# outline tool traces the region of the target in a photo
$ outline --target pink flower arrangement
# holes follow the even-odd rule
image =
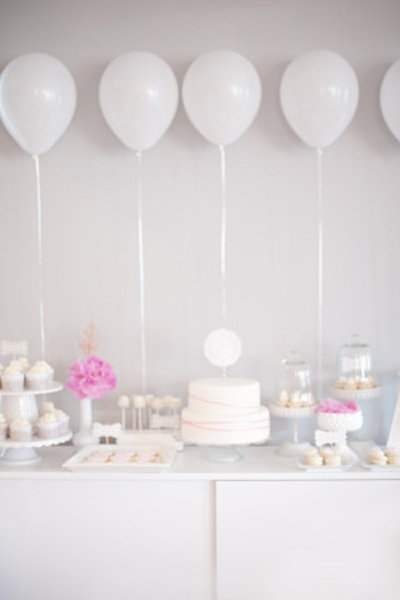
[[[317,412],[330,413],[353,413],[358,411],[359,407],[355,401],[351,400],[340,401],[329,398],[323,400],[317,405],[316,410]]]
[[[68,372],[69,377],[66,383],[66,387],[74,392],[77,398],[82,399],[87,398],[98,399],[102,397],[106,392],[114,389],[116,384],[116,377],[110,365],[95,355],[91,355],[84,359],[80,358],[71,365]]]

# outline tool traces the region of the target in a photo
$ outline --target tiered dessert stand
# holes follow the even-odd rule
[[[39,416],[37,401],[37,396],[53,394],[62,390],[64,386],[55,380],[49,388],[41,390],[29,390],[25,389],[21,392],[10,392],[1,390],[2,406],[2,412],[8,421],[18,418],[27,420],[31,422],[35,422]],[[68,430],[68,433],[59,437],[47,439],[40,438],[34,434],[29,442],[18,442],[8,439],[4,440],[0,440],[0,447],[3,451],[3,455],[0,462],[4,464],[21,465],[33,464],[39,462],[41,458],[37,451],[38,448],[61,444],[66,442],[72,439],[72,432]]]

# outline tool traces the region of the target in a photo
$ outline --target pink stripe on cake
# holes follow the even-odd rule
[[[214,425],[214,422],[208,423],[195,423],[190,421],[182,420],[182,424],[190,425],[195,428],[210,431],[228,432],[227,433],[238,431],[238,432],[251,431],[268,428],[269,426],[269,420],[257,421],[253,422],[258,426],[253,427],[239,428],[235,428],[223,429],[215,427],[211,427],[208,425]],[[222,424],[231,424],[229,423],[219,423]],[[262,423],[262,426],[257,424]]]
[[[222,402],[219,402],[202,398],[199,397],[192,394],[189,394],[189,402],[191,398],[197,401],[202,402],[207,404],[211,404],[219,406],[227,407],[231,408],[250,409],[255,407],[244,406],[242,406],[235,404],[230,404]]]

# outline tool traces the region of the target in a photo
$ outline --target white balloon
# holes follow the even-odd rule
[[[317,149],[321,149],[330,145],[343,133],[353,117],[357,107],[359,95],[359,88],[357,78],[352,68],[346,60],[338,54],[324,50],[315,50],[296,57],[287,67],[282,78],[280,88],[280,100],[284,115],[292,128],[305,143]]]
[[[73,117],[76,105],[76,88],[72,75],[62,62],[52,56],[42,53],[29,53],[18,57],[11,61],[4,69],[0,77],[0,116],[6,129],[23,150],[32,155],[38,155],[48,151],[66,131]]]
[[[197,58],[190,66],[185,75],[182,91],[183,103],[188,116],[195,128],[211,143],[224,146],[236,141],[249,127],[257,114],[261,100],[261,83],[257,72],[251,62],[236,52],[224,50],[218,50],[206,53]]]
[[[394,136],[400,141],[400,58],[387,70],[382,82],[380,92],[380,105],[383,117],[388,127]]]
[[[147,52],[131,52],[118,57],[109,64],[102,76],[99,89],[99,101],[104,118],[117,138],[129,148],[138,151],[144,151],[156,144],[170,125],[175,115],[178,103],[178,88],[175,76],[172,70],[162,59],[155,55]]]

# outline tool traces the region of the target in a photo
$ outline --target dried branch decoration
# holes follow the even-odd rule
[[[92,320],[84,330],[82,335],[77,336],[78,340],[78,344],[79,348],[84,356],[88,356],[93,354],[100,341],[100,337],[97,328]]]

